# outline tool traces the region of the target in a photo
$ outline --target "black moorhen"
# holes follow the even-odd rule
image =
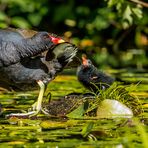
[[[81,66],[78,67],[77,72],[77,76],[80,83],[82,83],[83,86],[92,91],[96,93],[99,93],[99,90],[103,90],[108,88],[115,80],[115,79],[107,75],[96,68],[89,59],[86,58],[86,55],[82,55],[82,62]]]
[[[0,76],[0,82],[1,80],[0,87],[2,83],[6,85],[4,86],[10,87],[16,90],[29,90],[35,88],[39,85],[40,86],[40,90],[39,95],[37,101],[33,106],[33,110],[27,113],[18,113],[10,114],[10,116],[32,116],[38,114],[41,110],[43,113],[47,113],[42,109],[42,99],[47,85],[50,81],[54,79],[59,72],[63,70],[63,69],[68,63],[72,61],[73,57],[76,55],[77,49],[78,48],[73,45],[67,42],[59,44],[52,48],[52,51],[54,55],[50,61],[48,56],[50,55],[51,50],[49,50],[46,54],[46,56],[39,56],[32,58],[27,58],[15,64],[5,67],[1,68],[0,71],[1,75]]]
[[[55,44],[64,41],[60,38],[56,37],[53,35],[46,32],[39,32],[31,30],[19,29],[7,28],[9,29],[0,29],[0,68],[6,66],[19,62],[22,59],[27,57],[31,57],[36,55],[46,50],[49,50],[53,44]]]

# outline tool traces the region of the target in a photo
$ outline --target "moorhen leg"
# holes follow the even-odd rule
[[[40,112],[43,112],[44,114],[48,114],[42,107],[42,105],[44,93],[46,89],[47,84],[40,80],[38,81],[37,82],[40,87],[40,90],[37,100],[32,106],[33,107],[33,111],[34,111],[36,112],[29,116],[33,116],[36,115]]]
[[[44,112],[42,113],[47,114],[49,113],[46,113],[42,107],[42,103],[44,92],[45,92],[46,84],[44,84],[44,82],[40,80],[38,81],[37,82],[40,88],[39,94],[37,100],[32,106],[33,108],[32,109],[34,110],[24,113],[12,113],[8,115],[7,116],[7,117],[16,116],[20,117],[27,116],[31,117],[36,115],[40,112]]]

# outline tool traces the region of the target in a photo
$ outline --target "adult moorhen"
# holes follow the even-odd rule
[[[39,56],[32,58],[27,58],[15,64],[5,67],[1,68],[0,71],[1,75],[0,76],[0,82],[1,80],[0,86],[4,84],[5,86],[10,87],[16,90],[30,90],[34,88],[37,88],[38,84],[40,86],[40,90],[39,95],[37,101],[33,106],[33,110],[27,113],[13,113],[9,115],[12,116],[32,116],[37,114],[41,111],[45,113],[46,113],[42,108],[42,100],[47,84],[56,77],[57,74],[62,71],[65,66],[70,62],[71,62],[74,56],[76,55],[77,49],[73,44],[67,43],[66,42],[57,45],[47,52],[45,56]],[[54,56],[53,56],[49,58],[49,56],[51,52],[52,49],[52,51]]]
[[[31,30],[19,29],[7,28],[9,29],[0,29],[0,68],[6,66],[19,62],[22,59],[28,57],[34,56],[46,50],[49,50],[51,47],[53,45],[63,41],[62,39],[46,32],[39,32]]]
[[[77,72],[77,76],[80,83],[82,83],[83,86],[92,91],[96,93],[99,93],[99,90],[107,89],[115,80],[115,79],[104,73],[99,70],[92,64],[91,60],[87,59],[86,56],[87,55],[82,55],[82,64],[78,67]]]

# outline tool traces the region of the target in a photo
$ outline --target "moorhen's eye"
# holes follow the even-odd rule
[[[49,39],[49,35],[48,34],[44,34],[46,35],[43,35],[43,38],[46,39],[44,40]]]

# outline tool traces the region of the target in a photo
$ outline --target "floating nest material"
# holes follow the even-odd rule
[[[84,104],[87,109],[86,105],[87,106],[88,105],[88,101],[90,101],[90,102],[94,100],[95,96],[90,93],[89,95],[89,93],[85,94],[77,93],[71,93],[63,97],[61,97],[57,99],[49,101],[49,103],[46,103],[43,105],[47,113],[51,116],[65,116],[76,109],[81,105]]]
[[[136,96],[132,96],[128,90],[126,90],[125,86],[120,86],[114,85],[105,91],[100,91],[100,94],[98,95],[93,94],[92,92],[84,94],[80,93],[72,93],[54,100],[50,100],[49,103],[45,103],[44,106],[44,108],[49,115],[52,116],[66,116],[70,113],[77,109],[79,107],[83,105],[83,112],[84,110],[83,116],[91,116],[96,117],[97,115],[97,111],[102,101],[108,99],[112,100],[116,100],[118,101],[130,109],[131,109],[134,115],[138,115],[142,113],[143,111],[142,106],[139,100]]]

